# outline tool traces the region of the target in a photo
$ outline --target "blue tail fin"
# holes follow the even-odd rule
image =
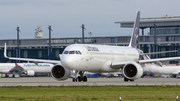
[[[135,22],[134,23],[133,30],[130,42],[129,47],[139,48],[139,39],[138,41],[139,37],[139,29],[140,15],[140,11],[137,11],[136,16]]]

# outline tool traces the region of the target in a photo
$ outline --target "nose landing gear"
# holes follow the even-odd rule
[[[76,74],[74,78],[71,80],[74,82],[79,82],[84,81],[82,82],[87,82],[87,77],[82,75],[85,73],[83,71],[79,71],[79,77],[78,75],[77,77],[78,73],[77,71]]]

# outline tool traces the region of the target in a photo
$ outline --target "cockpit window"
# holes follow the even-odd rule
[[[63,55],[64,54],[76,54],[81,55],[83,54],[79,51],[64,51]]]
[[[76,51],[76,55],[77,54],[81,55],[81,52],[80,51]]]
[[[69,51],[69,54],[75,54],[75,51]]]
[[[77,52],[76,50],[76,54],[79,54],[78,50]]]
[[[68,54],[68,51],[64,51],[64,54]]]

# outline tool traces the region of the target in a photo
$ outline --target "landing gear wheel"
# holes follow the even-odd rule
[[[77,82],[77,79],[75,78],[72,79],[73,82]]]
[[[87,82],[87,77],[85,76],[83,76],[82,80],[83,82]]]
[[[129,78],[128,80],[125,76],[124,78],[124,82],[128,82]]]
[[[127,81],[133,82],[135,80],[133,79],[129,79],[125,77],[124,78],[124,82],[129,82]]]
[[[82,81],[82,80],[80,76],[79,75],[77,79],[79,83],[80,82]]]
[[[79,82],[84,81],[82,82],[87,82],[87,77],[82,75],[84,74],[84,71],[79,71],[79,77],[78,75],[78,71],[75,71],[75,77],[71,80],[74,82]]]

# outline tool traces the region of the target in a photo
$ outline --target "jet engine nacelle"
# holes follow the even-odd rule
[[[135,62],[130,63],[132,64],[126,64],[124,67],[123,72],[124,76],[128,79],[133,80],[140,78],[143,74],[143,69],[141,65]]]
[[[52,68],[51,73],[52,77],[56,80],[65,80],[70,77],[71,71],[67,69],[66,70],[63,66],[59,65],[56,65]]]
[[[26,73],[26,75],[30,76],[34,76],[35,74],[36,73],[32,70],[27,70]]]

